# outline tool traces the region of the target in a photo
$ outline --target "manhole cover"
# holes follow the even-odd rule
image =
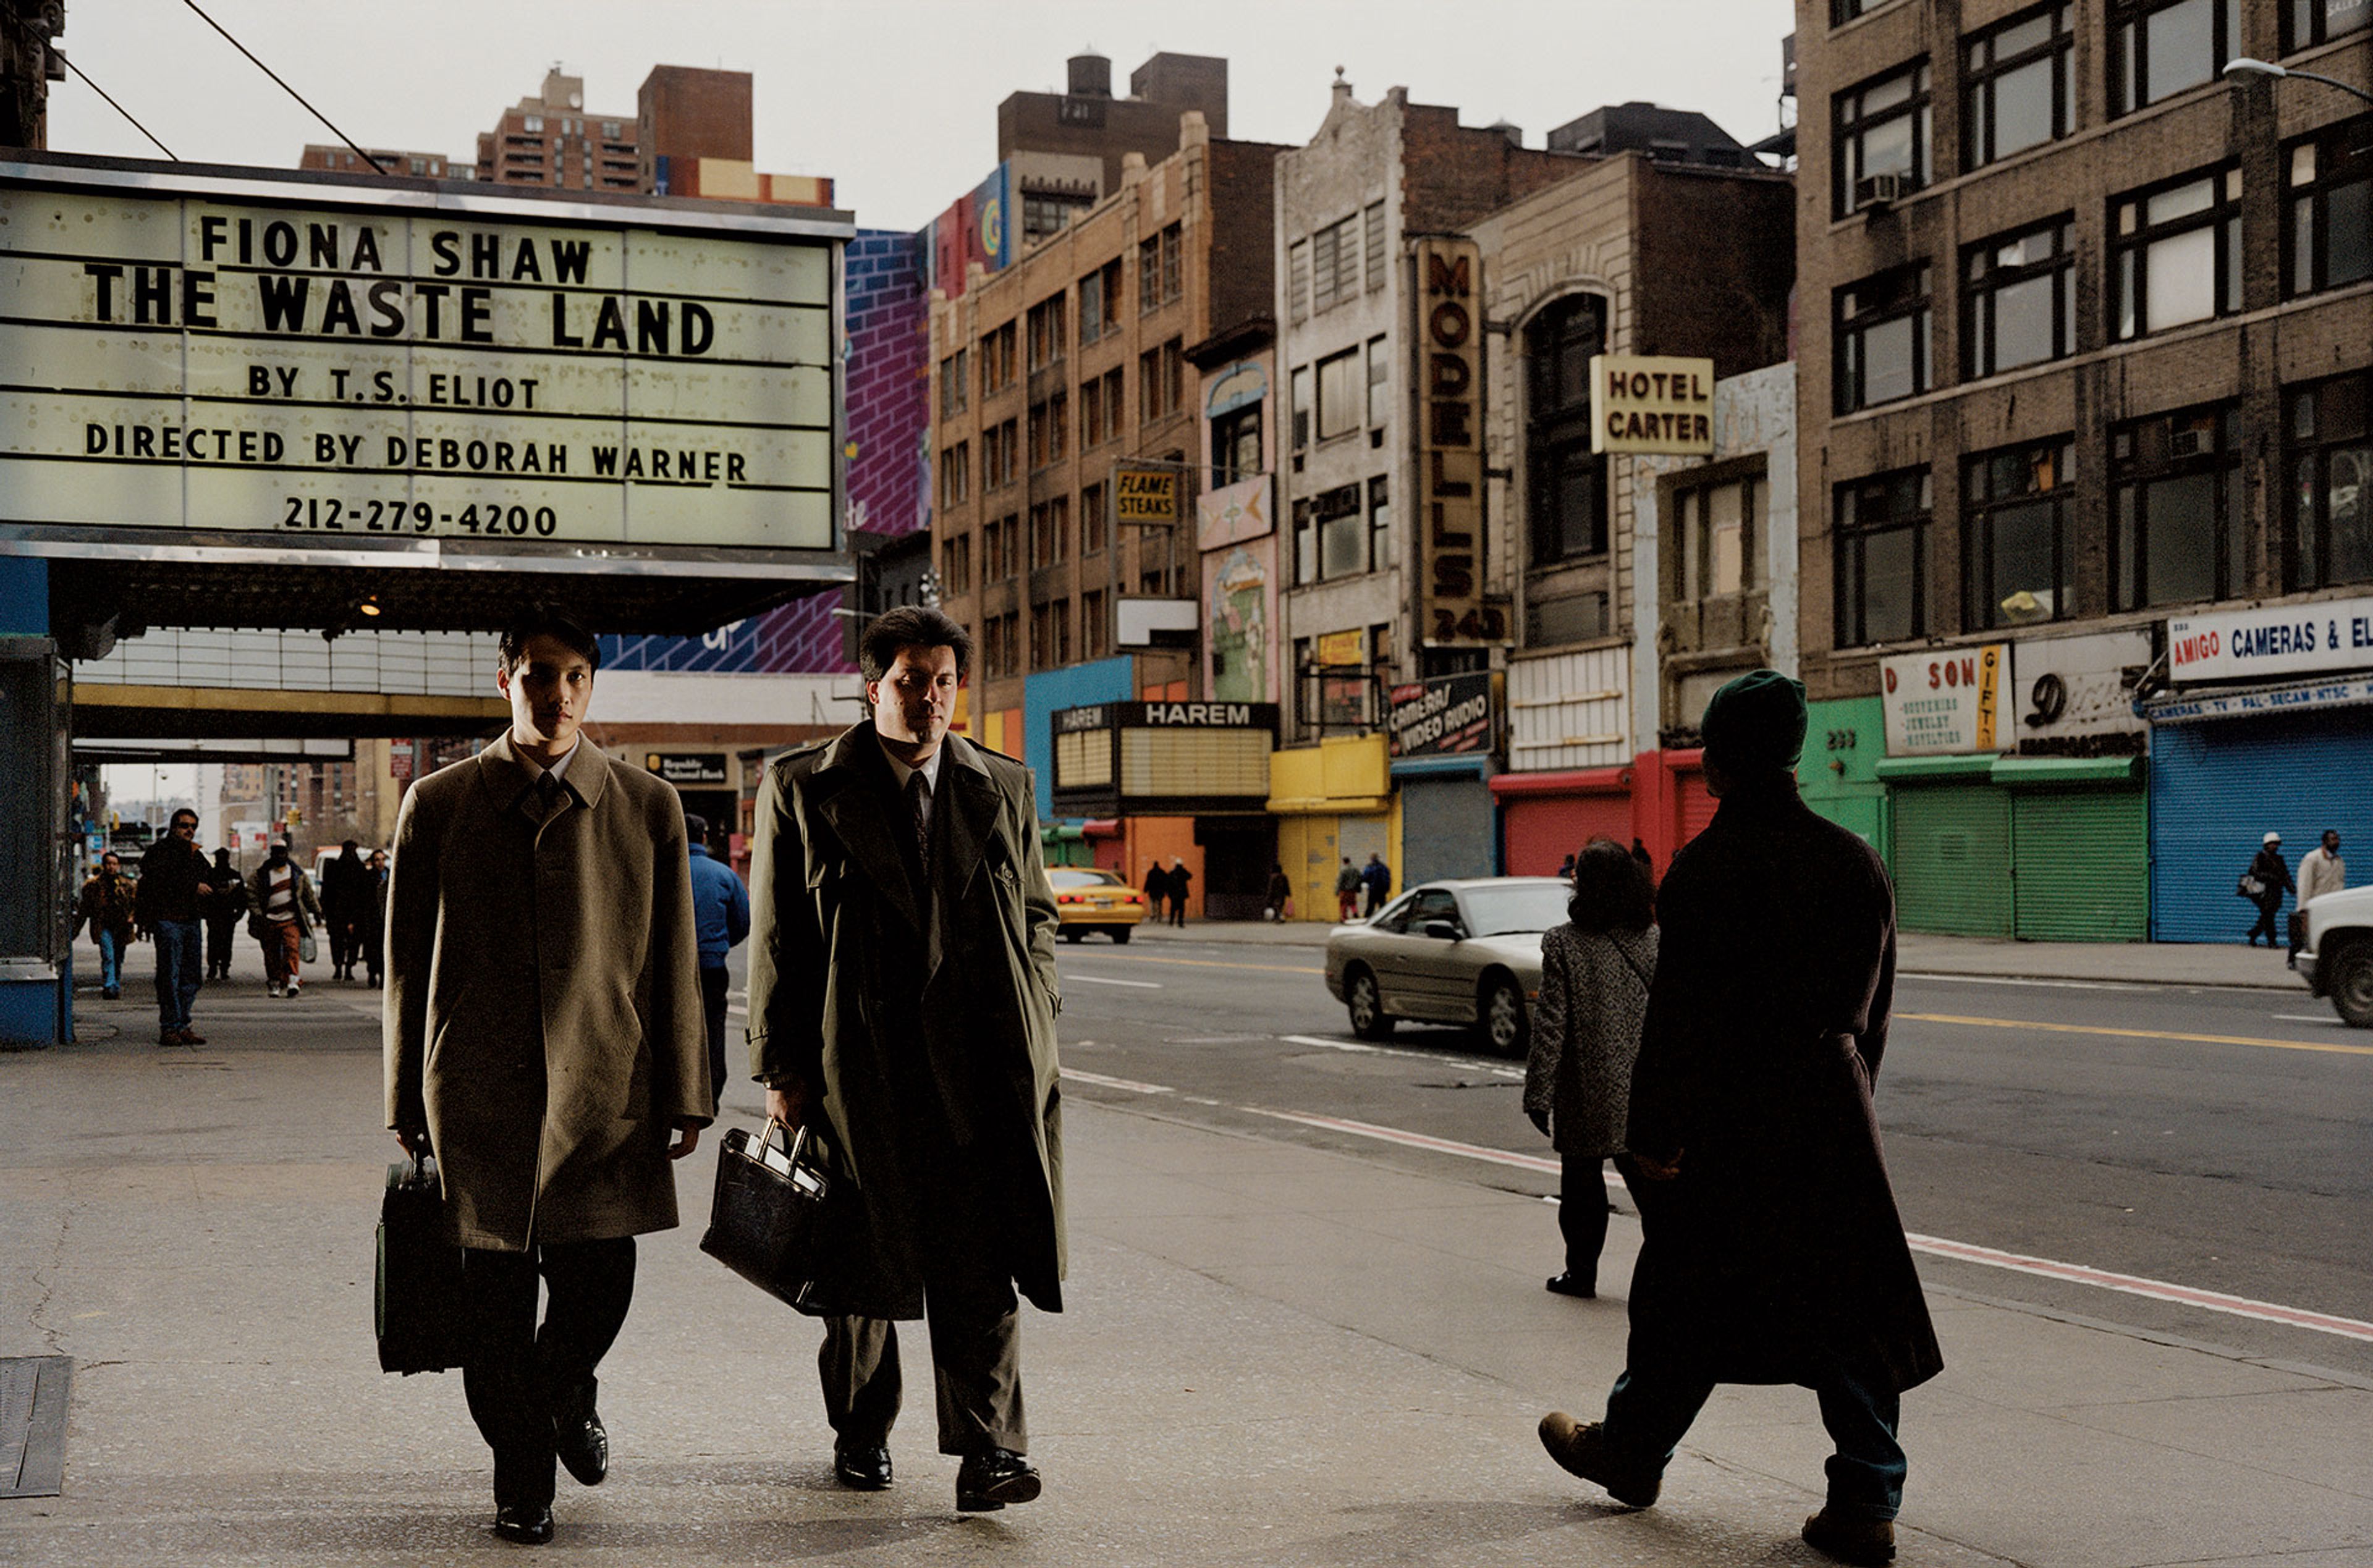
[[[0,1499],[60,1495],[72,1359],[64,1356],[0,1358]]]

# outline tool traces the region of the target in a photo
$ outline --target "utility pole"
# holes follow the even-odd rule
[[[64,0],[0,0],[0,146],[46,149],[46,107],[49,82],[64,79],[64,61],[53,41],[64,30]]]

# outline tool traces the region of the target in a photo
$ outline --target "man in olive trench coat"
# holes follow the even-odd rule
[[[462,1304],[473,1325],[463,1373],[469,1409],[494,1453],[497,1535],[535,1545],[550,1538],[555,1457],[589,1486],[607,1473],[607,1437],[595,1409],[595,1368],[623,1325],[633,1288],[636,1236],[679,1223],[671,1160],[691,1153],[712,1110],[683,809],[674,789],[647,772],[615,763],[579,738],[599,652],[592,637],[566,619],[542,614],[504,633],[497,683],[514,709],[510,730],[480,753],[416,782],[402,805],[386,904],[387,987],[383,1013],[387,1121],[408,1150],[432,1146],[442,1174],[447,1221],[464,1250]],[[550,1289],[545,1318],[536,1324],[538,1273]]]
[[[1016,1290],[1044,1310],[1059,1311],[1064,1257],[1053,894],[1045,873],[1030,776],[1024,766],[946,732],[971,647],[964,629],[935,610],[903,606],[870,624],[859,645],[871,717],[829,743],[789,754],[768,771],[755,810],[749,1002],[751,1063],[774,1117],[819,1128],[836,1155],[841,1188],[828,1202],[826,1260],[812,1298],[827,1320],[820,1366],[840,1483],[867,1491],[891,1484],[887,1438],[902,1396],[894,1319],[929,1318],[941,1452],[960,1456],[957,1506],[976,1512],[1035,1498],[1040,1477],[1026,1462]]]
[[[1880,861],[1856,835],[1815,815],[1798,797],[1793,774],[1807,723],[1802,685],[1768,669],[1742,677],[1717,692],[1703,719],[1705,775],[1721,800],[1713,823],[1677,855],[1657,896],[1662,941],[1631,1087],[1626,1142],[1646,1179],[1634,1186],[1644,1237],[1632,1279],[1628,1367],[1612,1388],[1603,1425],[1553,1412],[1540,1423],[1542,1442],[1560,1464],[1639,1507],[1654,1502],[1670,1455],[1717,1383],[1797,1383],[1813,1388],[1837,1451],[1828,1462],[1828,1501],[1803,1530],[1807,1542],[1849,1563],[1888,1562],[1906,1467],[1897,1437],[1900,1393],[1936,1375],[1943,1364],[1884,1166],[1871,1092],[1885,1044],[1896,954],[1891,889]]]

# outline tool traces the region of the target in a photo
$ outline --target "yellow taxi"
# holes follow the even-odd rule
[[[1061,935],[1067,941],[1078,943],[1092,932],[1103,931],[1116,943],[1126,944],[1148,912],[1144,893],[1127,883],[1118,873],[1093,867],[1064,866],[1049,868],[1047,875],[1055,893]]]

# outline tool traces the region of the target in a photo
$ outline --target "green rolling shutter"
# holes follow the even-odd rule
[[[1959,935],[2008,936],[2013,929],[2010,796],[1981,777],[1974,781],[1899,784],[1892,792],[1894,821],[1894,872],[1899,925],[1902,930]]]
[[[2146,938],[2150,893],[2145,793],[2130,784],[2069,788],[2018,789],[2010,793],[2016,847],[2016,935],[2023,939],[2065,941],[2141,941]]]

